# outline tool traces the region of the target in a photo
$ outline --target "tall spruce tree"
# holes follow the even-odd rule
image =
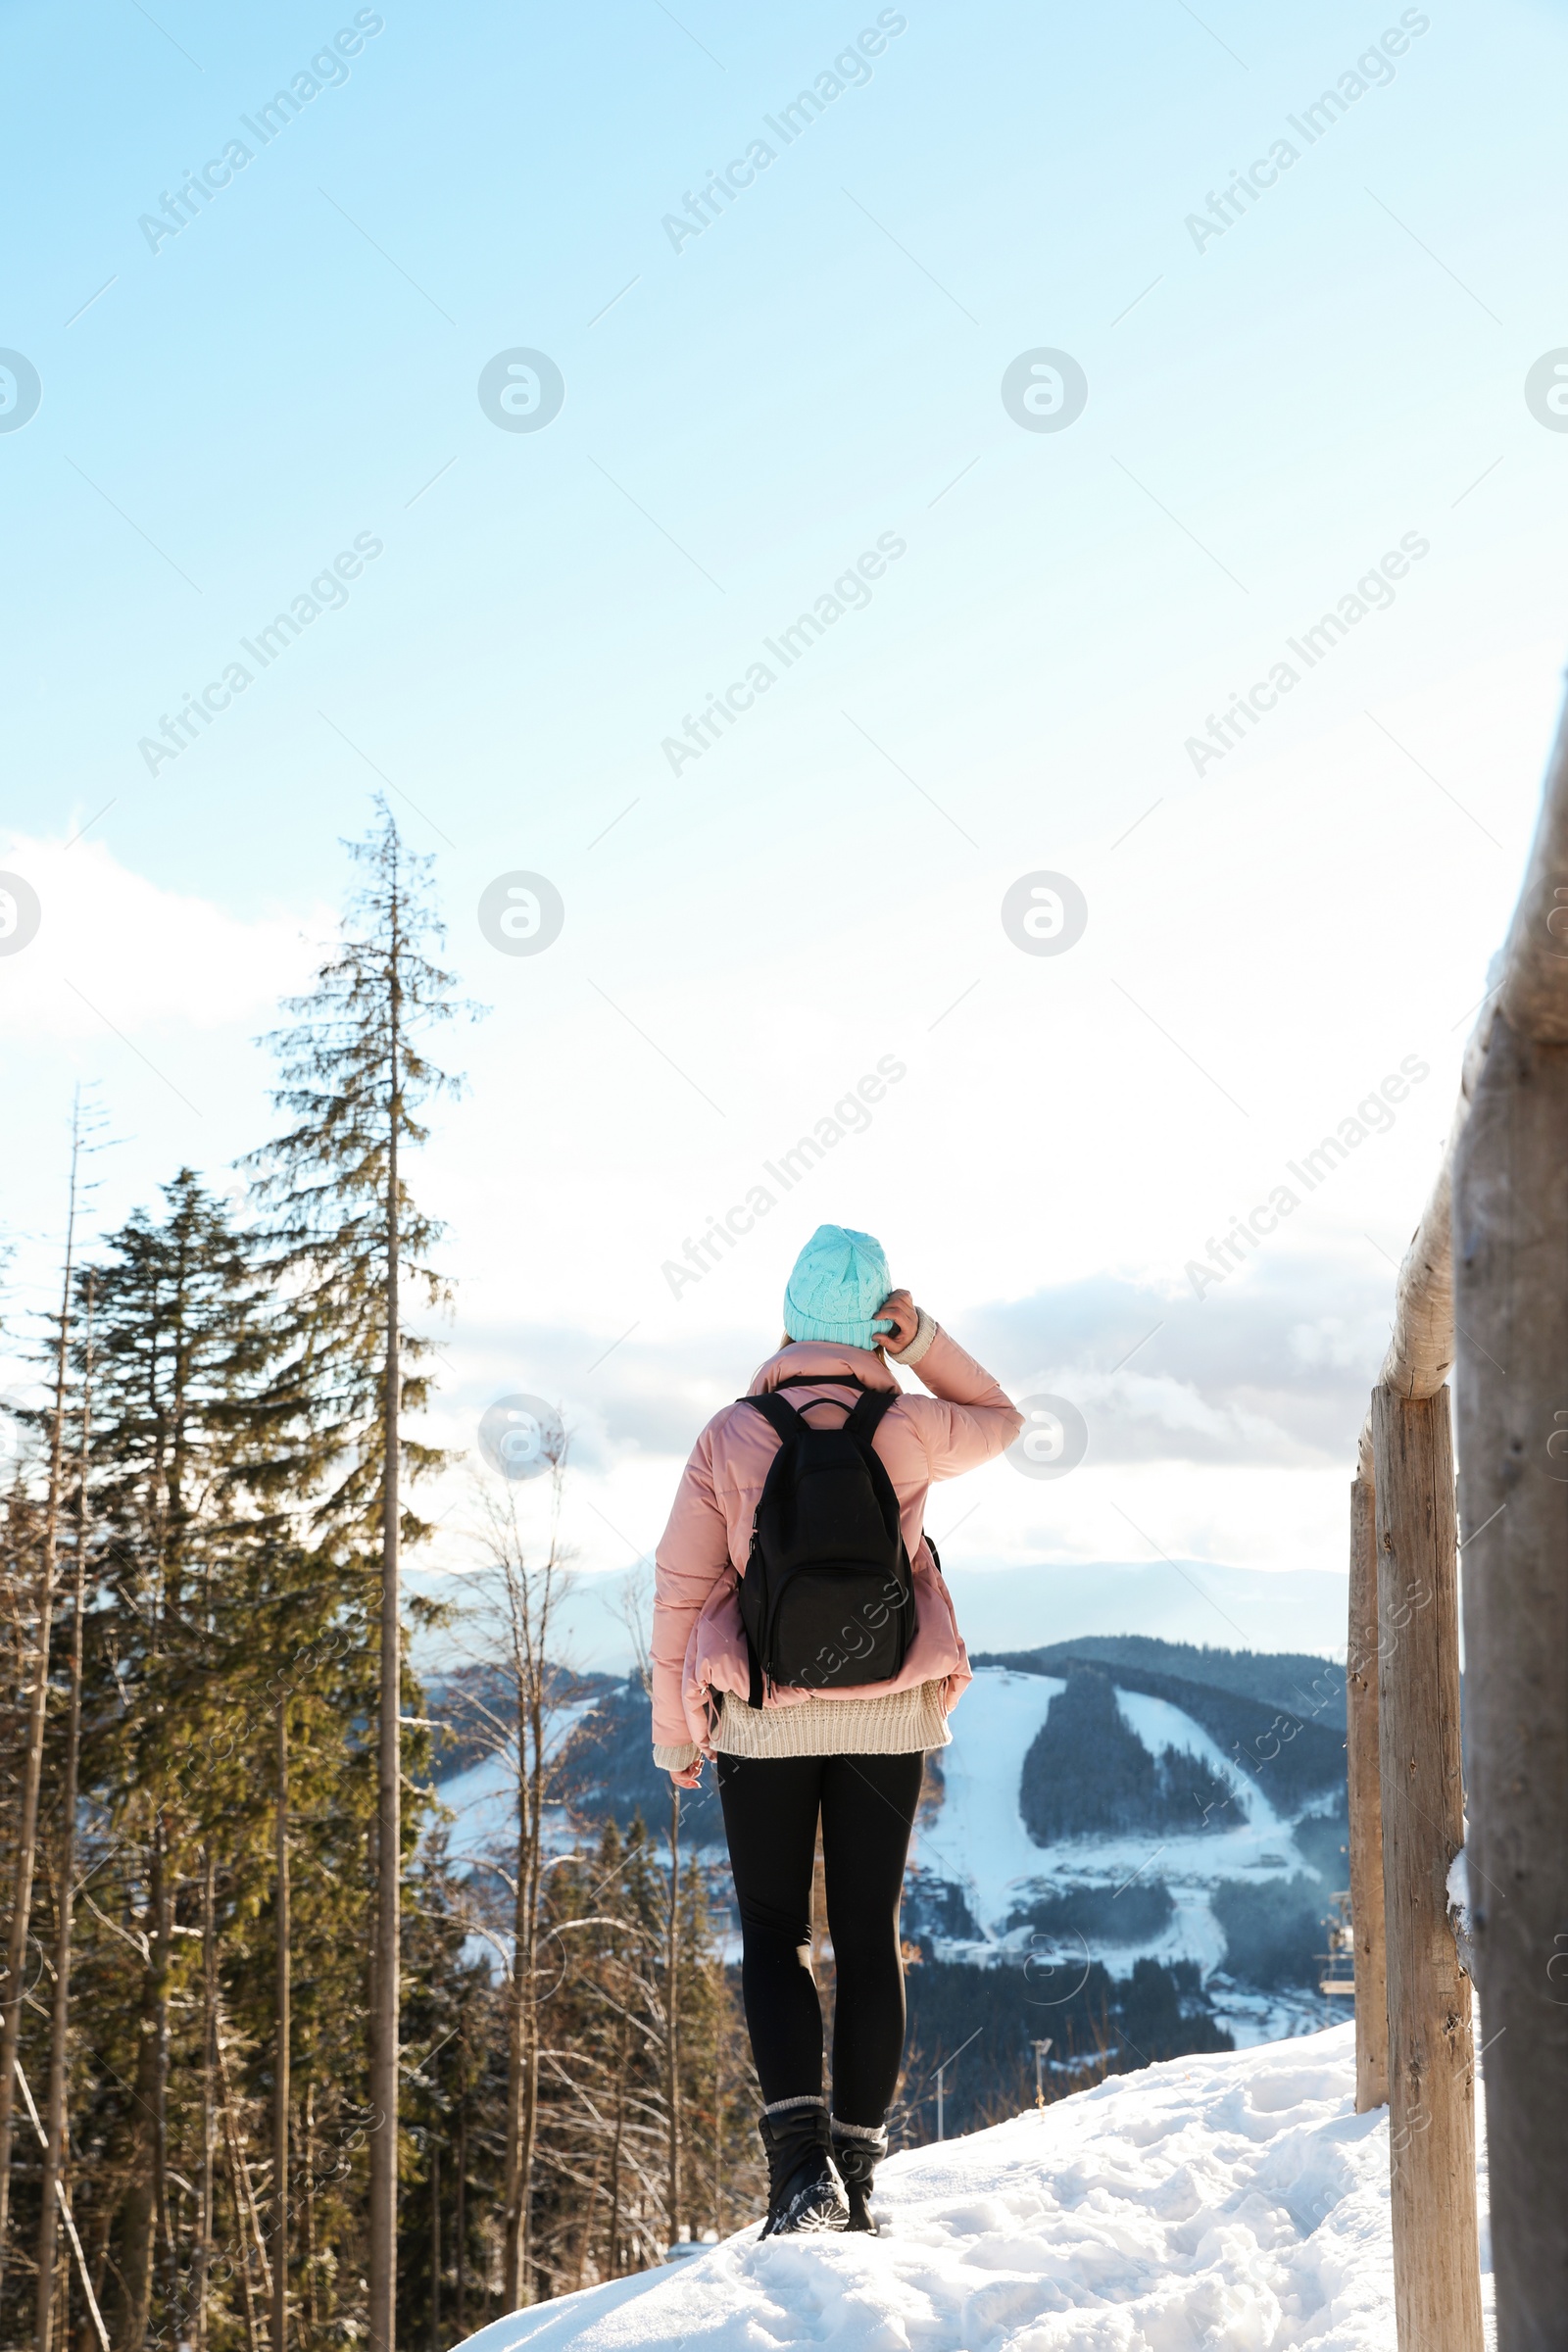
[[[265,1882],[265,1829],[251,1757],[247,1716],[270,1712],[255,1697],[257,1618],[291,1552],[282,1503],[303,1445],[294,1431],[299,1409],[286,1376],[290,1337],[258,1249],[188,1168],[165,1187],[161,1220],[137,1210],[109,1241],[106,1261],[94,1271],[92,1508],[100,1543],[92,1567],[105,1592],[99,1629],[99,1694],[88,1745],[93,1787],[102,1790],[115,1852],[107,1883],[123,1903],[124,1948],[141,1950],[140,1981],[122,1989],[134,2012],[128,2099],[115,2126],[123,2142],[119,2191],[105,2222],[123,2297],[116,2326],[123,2341],[140,2345],[157,2305],[176,2319],[185,2294],[171,2189],[181,2121],[176,2072],[181,2018],[190,2008],[194,1946],[182,1912],[198,1883],[200,1851],[223,1837],[226,1878],[253,1903]]]
[[[400,1549],[430,1532],[406,1504],[403,1483],[438,1468],[444,1456],[402,1434],[401,1417],[426,1402],[428,1344],[403,1327],[404,1293],[410,1286],[435,1306],[449,1291],[427,1260],[442,1229],[415,1204],[404,1175],[404,1152],[426,1139],[419,1105],[460,1084],[426,1056],[421,1037],[460,1010],[453,978],[425,952],[445,936],[428,885],[430,859],[410,853],[383,799],[370,834],[348,847],[359,873],[335,951],[319,968],[313,991],[284,1004],[296,1022],[272,1038],[284,1080],[273,1099],[293,1123],[250,1159],[260,1200],[274,1221],[280,1273],[302,1316],[304,1359],[323,1475],[316,1512],[322,1532],[336,1528],[364,1546],[379,1537],[376,1911],[370,2028],[369,2352],[395,2352],[402,1830]]]

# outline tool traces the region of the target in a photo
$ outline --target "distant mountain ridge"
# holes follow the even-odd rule
[[[1050,1781],[1055,1788],[1070,1756],[1090,1742],[1079,1776],[1085,1800],[1110,1764],[1105,1742],[1117,1739],[1112,1712],[1086,1713],[1091,1701],[1072,1692],[1076,1677],[1163,1700],[1199,1725],[1262,1790],[1274,1810],[1289,1814],[1345,1780],[1343,1733],[1287,1708],[1229,1689],[1087,1655],[1063,1645],[1062,1652],[1004,1654],[974,1661],[976,1665],[1067,1679],[1069,1688],[1058,1703],[1062,1717],[1083,1720],[1077,1729],[1057,1720],[1057,1709],[1024,1766],[1023,1799],[1028,1819],[1031,1781]],[[1164,1792],[1157,1803],[1152,1790],[1145,1792],[1141,1810],[1130,1788],[1124,1826],[1170,1827],[1173,1819]],[[1200,1807],[1208,1801],[1213,1778],[1197,1767],[1185,1777],[1178,1805],[1185,1814],[1190,1790]],[[1083,1830],[1109,1827],[1110,1816],[1091,1801],[1080,1809]],[[1064,1819],[1039,1836],[1042,1843],[1070,1831]]]
[[[1085,1637],[1018,1651],[976,1651],[970,1661],[975,1666],[1004,1666],[1016,1671],[1060,1675],[1068,1661],[1087,1660],[1175,1678],[1187,1684],[1231,1691],[1265,1705],[1343,1732],[1346,1726],[1345,1674],[1339,1662],[1306,1652],[1272,1653],[1178,1642],[1138,1635]]]

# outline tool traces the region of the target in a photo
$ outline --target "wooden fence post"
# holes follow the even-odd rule
[[[1374,1491],[1371,1479],[1357,1475],[1350,1487],[1350,1557],[1347,1669],[1349,1876],[1355,1974],[1356,2112],[1362,2112],[1388,2104],[1388,2039],[1378,1704],[1378,1602]]]
[[[1532,1043],[1499,1015],[1456,1163],[1454,1230],[1459,1338],[1457,1396],[1465,1536],[1466,1738],[1470,1783],[1469,1886],[1483,2034],[1498,2352],[1557,2352],[1568,2338],[1568,1045]],[[1565,973],[1559,942],[1546,980],[1560,999]]]
[[[1457,1544],[1448,1391],[1406,1400],[1382,1385],[1371,1396],[1380,1631],[1379,1708],[1388,1999],[1391,2172],[1396,2300],[1399,2352],[1483,2352],[1475,2166],[1474,2070],[1469,1983],[1460,1971],[1446,1913],[1446,1876],[1464,1838],[1459,1731]]]

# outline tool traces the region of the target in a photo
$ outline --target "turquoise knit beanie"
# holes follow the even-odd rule
[[[825,1224],[819,1227],[800,1253],[790,1276],[784,1298],[784,1325],[792,1341],[817,1341],[871,1348],[878,1335],[897,1328],[890,1318],[877,1319],[877,1310],[893,1289],[883,1249],[872,1236],[840,1226]]]

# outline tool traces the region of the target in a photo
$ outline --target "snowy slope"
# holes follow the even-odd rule
[[[439,1801],[451,1813],[450,1849],[454,1860],[467,1860],[486,1853],[494,1846],[515,1841],[516,1777],[514,1765],[505,1756],[485,1756],[473,1765],[450,1777],[436,1788]]]
[[[988,1930],[1006,1918],[1015,1896],[1042,1875],[1042,1851],[1030,1838],[1018,1806],[1023,1759],[1045,1722],[1052,1698],[1066,1688],[1062,1680],[994,1668],[979,1669],[952,1719],[953,1744],[939,1756],[945,1788],[940,1808],[928,1819],[923,1815],[912,1845],[911,1861],[963,1890],[974,1920]]]
[[[937,1947],[943,1957],[986,1960],[1030,1949],[1030,1929],[1007,1929],[1008,1920],[1028,1897],[1121,1886],[1134,1879],[1164,1882],[1171,1895],[1174,1915],[1156,1936],[1119,1941],[1072,1936],[1073,1945],[1123,1974],[1140,1958],[1196,1961],[1206,1977],[1225,1963],[1225,1938],[1210,1907],[1210,1890],[1226,1878],[1268,1884],[1308,1868],[1288,1823],[1277,1814],[1260,1788],[1195,1719],[1163,1698],[1116,1688],[1116,1704],[1124,1722],[1153,1756],[1168,1747],[1195,1755],[1228,1795],[1204,1823],[1195,1811],[1193,1833],[1159,1838],[1143,1833],[1064,1839],[1044,1847],[1033,1842],[1022,1819],[1019,1797],[1024,1759],[1063,1683],[1057,1678],[983,1666],[953,1716],[954,1743],[940,1757],[945,1788],[940,1806],[920,1818],[910,1853],[915,1869],[960,1888],[981,1939],[940,1937]],[[1220,2003],[1240,2035],[1286,2033],[1326,2014],[1315,1995],[1289,1996],[1259,2005],[1259,2018],[1229,2014],[1229,1994]]]
[[[517,1796],[515,1764],[513,1755],[491,1754],[447,1779],[436,1787],[436,1796],[449,1815],[449,1850],[455,1862],[473,1859],[515,1844]],[[547,1740],[547,1753],[558,1754],[581,1719],[592,1710],[596,1702],[593,1696],[558,1708]],[[575,1840],[564,1807],[554,1807],[547,1818],[547,1838],[553,1847],[569,1847]]]
[[[474,2352],[777,2352],[804,2345],[839,2352],[1385,2352],[1394,2343],[1386,2112],[1353,2115],[1353,2028],[1348,2026],[1280,2045],[1155,2066],[969,2137],[895,2156],[883,2169],[876,2200],[885,2236],[757,2242],[755,2226],[682,2266],[609,2283],[494,2323],[468,2341]],[[1492,2341],[1490,2262],[1483,2151],[1482,2250]]]
[[[1259,1782],[1244,1770],[1193,1717],[1163,1698],[1117,1687],[1115,1695],[1119,1714],[1150,1753],[1157,1755],[1167,1748],[1190,1751],[1229,1792],[1228,1827],[1241,1822],[1267,1836],[1279,1836],[1284,1826],[1267,1801]]]

